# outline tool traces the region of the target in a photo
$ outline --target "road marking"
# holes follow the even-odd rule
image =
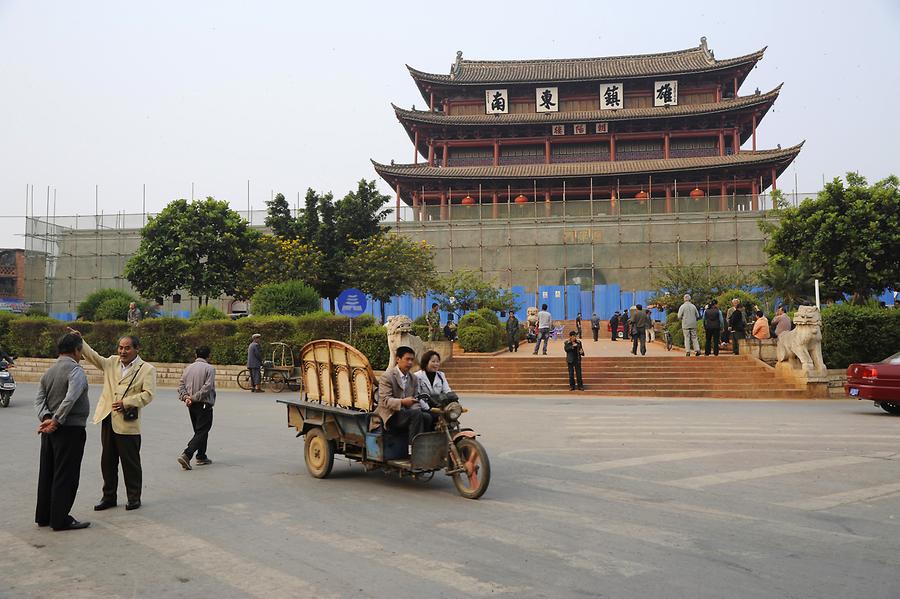
[[[489,581],[484,581],[465,574],[466,565],[443,559],[435,560],[409,553],[397,553],[395,549],[386,547],[374,539],[355,534],[351,536],[323,532],[297,523],[295,518],[287,513],[278,512],[258,513],[242,503],[211,507],[247,518],[253,518],[267,526],[274,526],[310,541],[328,545],[333,548],[379,564],[390,570],[397,570],[405,572],[416,578],[425,579],[447,586],[468,595],[486,596],[501,593],[525,594],[531,587],[512,587]]]
[[[900,483],[893,483],[863,488],[855,490],[777,504],[783,506],[807,511],[822,510],[852,503],[881,499],[897,495],[900,491]]]
[[[643,574],[657,570],[657,568],[631,561],[613,557],[607,554],[588,550],[564,551],[549,547],[540,539],[531,534],[527,535],[477,522],[455,522],[451,523],[440,523],[435,526],[478,541],[489,540],[520,549],[554,557],[573,568],[589,571],[598,575],[616,574],[627,577]]]
[[[669,481],[661,481],[665,484],[688,489],[700,489],[720,484],[764,478],[781,475],[808,472],[816,470],[872,462],[873,458],[857,456],[843,456],[837,457],[775,465],[693,477]]]
[[[174,559],[188,567],[192,564],[199,564],[203,573],[249,595],[263,599],[303,597],[337,597],[332,593],[327,593],[304,580],[258,562],[246,555],[234,554],[200,538],[143,517],[130,515],[111,518],[104,527],[133,542],[147,547],[168,558]],[[202,556],[202,560],[197,561],[197,556]]]
[[[567,467],[568,469],[586,473],[653,464],[716,456],[735,452],[736,450],[706,451],[701,450],[696,450],[676,453],[669,453],[657,454],[646,456],[603,461]]]
[[[789,439],[800,438],[823,439],[823,433],[795,433],[791,432],[777,433],[756,433],[735,431],[731,433],[728,428],[715,431],[699,431],[687,433],[692,436],[699,437],[727,437],[732,438],[737,437],[767,439],[772,438],[785,438]],[[856,434],[828,434],[826,440],[831,441],[845,439],[851,440],[860,439],[883,439],[896,441],[897,435],[884,435],[862,433]],[[633,430],[621,429],[603,429],[603,435],[608,437],[621,436],[631,437],[636,434]],[[680,437],[685,436],[674,432],[662,432],[652,432],[655,436],[676,434]]]
[[[605,489],[579,483],[567,482],[562,483],[555,479],[527,477],[520,481],[533,487],[557,492],[591,497],[633,505],[641,504],[654,510],[682,516],[689,514],[716,521],[733,524],[737,522],[753,523],[754,529],[767,531],[775,534],[813,541],[820,543],[851,542],[872,540],[873,538],[849,533],[829,531],[766,518],[761,518],[732,511],[727,511],[675,501],[640,495],[633,493],[611,489]],[[527,509],[531,506],[523,506],[522,509]],[[558,512],[560,508],[553,508]]]

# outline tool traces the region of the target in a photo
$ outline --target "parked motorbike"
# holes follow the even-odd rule
[[[0,359],[0,407],[8,407],[12,396],[17,387],[14,378],[8,369],[14,366],[13,364],[4,359]]]

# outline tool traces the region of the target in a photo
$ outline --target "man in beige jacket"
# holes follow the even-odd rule
[[[142,411],[154,398],[156,386],[156,370],[152,365],[143,361],[138,354],[141,344],[136,336],[128,335],[118,341],[117,354],[106,358],[101,356],[85,341],[83,345],[83,358],[103,373],[104,387],[96,406],[93,418],[94,424],[101,423],[101,469],[104,481],[102,500],[93,508],[98,511],[117,506],[118,470],[121,461],[127,496],[126,510],[133,510],[141,507],[142,472],[140,459],[141,431],[140,426]],[[68,329],[79,336],[79,331]]]

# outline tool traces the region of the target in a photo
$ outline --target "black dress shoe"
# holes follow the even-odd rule
[[[128,501],[125,508],[128,511],[137,509],[141,507],[141,503],[140,500],[136,500],[132,501]]]
[[[53,528],[54,531],[75,530],[84,529],[89,527],[91,523],[87,521],[78,521],[73,518],[70,523],[63,527],[57,528]]]
[[[100,511],[108,509],[117,506],[117,501],[102,500],[94,506],[94,511]]]
[[[49,523],[47,522],[36,522],[37,526],[40,527],[45,527],[49,526]]]

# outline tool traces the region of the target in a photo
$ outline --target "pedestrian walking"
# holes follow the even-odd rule
[[[129,325],[133,327],[140,323],[142,318],[142,314],[141,310],[137,306],[135,302],[130,302],[129,309],[127,315],[127,321]]]
[[[643,309],[641,304],[637,304],[629,321],[629,326],[632,330],[632,338],[633,344],[631,352],[633,355],[637,355],[638,345],[640,344],[641,355],[646,355],[646,332],[648,327],[651,326],[650,320],[647,314]]]
[[[536,340],[533,355],[536,355],[543,339],[543,355],[547,355],[547,351],[552,323],[552,316],[548,309],[547,304],[542,304],[541,309],[538,313],[538,336]]]
[[[579,339],[583,338],[582,319],[582,313],[578,312],[575,321],[576,332]]]
[[[591,328],[594,342],[597,342],[599,334],[600,328],[600,320],[596,313],[593,313],[591,319]]]
[[[90,409],[88,394],[88,380],[79,362],[83,359],[83,342],[79,335],[68,333],[60,338],[57,343],[58,359],[41,377],[34,406],[40,423],[37,432],[41,438],[41,442],[35,522],[42,527],[49,526],[55,531],[83,529],[90,526],[90,522],[77,520],[69,514],[78,490],[81,466],[86,438],[85,428]]]
[[[734,355],[739,355],[739,341],[745,338],[746,330],[746,325],[743,312],[743,307],[739,303],[729,318],[729,325]]]
[[[194,434],[177,460],[184,470],[191,470],[191,460],[196,455],[195,464],[200,465],[208,465],[212,463],[207,454],[208,436],[213,423],[213,408],[216,399],[215,378],[215,368],[208,362],[211,352],[209,347],[201,346],[195,349],[196,360],[185,368],[179,383],[178,392],[179,398],[188,409]]]
[[[652,317],[652,312],[648,307],[645,311],[648,321],[648,327],[646,330],[646,341],[648,344],[655,341],[655,335],[656,333],[654,323]]]
[[[429,329],[429,341],[440,341],[441,337],[440,316],[439,307],[439,303],[433,303],[430,311],[426,314],[426,319]]]
[[[620,322],[620,312],[616,311],[610,319],[609,324],[611,332],[611,341],[617,341],[618,335],[618,330]]]
[[[719,356],[719,348],[722,317],[717,305],[717,300],[713,299],[710,303],[709,307],[705,310],[703,319],[705,332],[705,356],[709,356],[712,348],[715,356]]]
[[[508,350],[510,353],[518,351],[520,330],[519,321],[513,312],[510,312],[507,320],[505,324]]]
[[[728,308],[725,314],[725,327],[723,337],[723,344],[729,341],[731,337],[730,322],[731,317],[736,309],[740,302],[739,298],[734,298],[731,300],[731,304]]]
[[[683,296],[684,302],[679,308],[678,313],[678,317],[681,321],[684,335],[684,340],[686,356],[690,356],[692,348],[696,356],[700,356],[700,350],[697,326],[698,321],[700,317],[699,311],[695,305],[691,302],[691,297],[688,293]]]
[[[250,373],[251,385],[251,392],[258,393],[264,392],[261,388],[261,371],[263,359],[262,351],[260,343],[261,335],[257,333],[252,335],[251,342],[248,347],[247,354],[247,367]]]
[[[93,422],[101,425],[101,469],[103,477],[103,495],[101,501],[94,506],[95,512],[117,506],[118,471],[120,462],[126,488],[127,498],[126,510],[138,509],[141,505],[142,479],[142,468],[140,458],[141,436],[141,417],[143,410],[154,398],[156,387],[156,368],[139,357],[140,341],[136,336],[128,335],[119,340],[116,355],[103,358],[83,339],[83,350],[84,358],[103,373],[104,387],[95,409]],[[82,335],[77,331],[69,329],[73,334]]]
[[[582,374],[582,359],[584,352],[582,343],[578,338],[576,331],[570,331],[569,338],[564,344],[564,349],[566,354],[570,391],[579,390],[584,390]]]

